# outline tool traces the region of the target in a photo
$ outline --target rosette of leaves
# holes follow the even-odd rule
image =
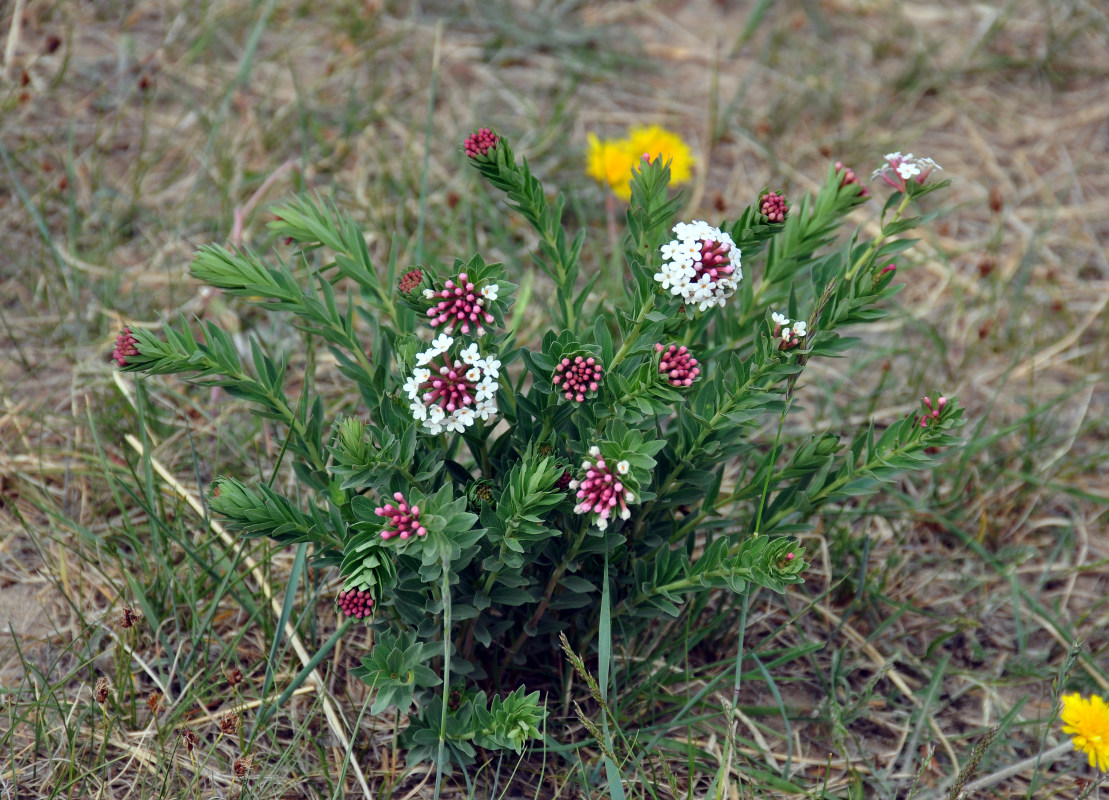
[[[390,707],[396,707],[399,713],[408,713],[417,690],[438,686],[441,682],[439,676],[425,664],[433,659],[440,649],[437,644],[417,641],[415,632],[409,631],[398,634],[388,630],[382,630],[376,635],[374,645],[369,655],[363,658],[361,666],[354,669],[354,674],[377,692],[371,710],[375,714],[380,714]]]
[[[474,763],[478,747],[490,750],[512,750],[519,754],[530,739],[542,738],[539,726],[546,720],[547,710],[540,705],[540,692],[526,694],[522,686],[503,698],[494,697],[490,703],[484,690],[459,698],[444,711],[442,699],[437,696],[430,698],[405,732],[403,739],[412,762],[437,758],[442,743],[446,761],[465,766]]]

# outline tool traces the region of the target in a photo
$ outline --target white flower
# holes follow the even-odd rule
[[[624,499],[626,503],[635,503],[635,497],[633,493],[628,491],[625,487]]]
[[[683,242],[679,251],[683,261],[688,262],[697,262],[701,261],[702,255],[701,251],[702,247],[700,240],[688,240]]]
[[[915,176],[920,174],[920,168],[915,163],[903,162],[897,166],[897,172],[900,177],[905,180],[908,180]]]
[[[473,426],[476,416],[474,410],[468,407],[464,407],[455,412],[454,418],[465,427]]]
[[[423,367],[430,363],[440,352],[433,348],[428,350],[421,352],[416,355],[416,362],[418,366]]]
[[[893,153],[889,153],[884,156],[885,160],[890,161],[898,160],[902,158],[902,154],[898,151]]]
[[[481,356],[476,343],[472,343],[460,352],[460,358],[465,364],[472,365],[476,364],[479,360]]]
[[[497,382],[491,378],[487,376],[476,387],[475,398],[478,402],[492,400],[496,394],[498,386]]]
[[[597,528],[602,531],[606,530],[608,525],[608,520],[604,517],[599,517],[596,521]]]
[[[430,370],[423,368],[417,368],[413,370],[413,378],[421,383],[428,381],[431,375]]]
[[[410,410],[416,420],[422,421],[427,419],[427,408],[423,403],[418,400],[410,404]]]
[[[794,324],[794,336],[800,338],[806,336],[806,332],[807,324],[805,321],[799,321]]]
[[[483,421],[487,421],[498,413],[498,409],[496,403],[489,400],[479,400],[475,412]]]
[[[446,418],[446,413],[440,405],[432,405],[428,410],[429,418],[429,422],[433,424],[441,423]]]
[[[443,426],[438,422],[430,421],[425,422],[425,426],[432,435],[436,435],[442,432]]]
[[[661,268],[660,272],[653,274],[654,280],[658,282],[663,289],[670,289],[674,284],[678,277],[670,267],[673,265],[667,264]]]
[[[620,512],[619,516],[623,520],[628,520],[631,515],[630,509],[625,506]]]
[[[428,288],[423,290],[423,296],[427,299],[433,299],[437,296],[435,290]]]
[[[588,451],[589,455],[595,458],[600,456],[600,450],[598,446],[595,445],[590,447]],[[587,466],[582,468],[589,468]]]
[[[785,327],[781,332],[781,337],[783,342],[789,342],[793,335],[791,330],[789,327]]]
[[[480,291],[480,293],[487,301],[492,302],[497,300],[499,295],[499,287],[495,284],[484,286]]]
[[[626,460],[622,460],[617,463],[616,467],[619,474],[624,475],[628,474],[630,467],[630,463]]]
[[[481,370],[477,366],[473,367],[465,373],[466,380],[476,383],[481,380],[482,374]]]
[[[455,414],[445,420],[445,427],[448,432],[454,432],[461,433],[466,426]]]
[[[781,314],[773,311],[772,315],[772,319],[775,325],[787,325],[791,322],[788,318]]]
[[[431,345],[435,355],[436,355],[446,352],[453,343],[453,338],[445,333],[441,333],[436,339],[432,341]]]
[[[500,375],[501,362],[494,357],[489,357],[478,362],[478,366],[483,370],[487,378],[498,379]]]

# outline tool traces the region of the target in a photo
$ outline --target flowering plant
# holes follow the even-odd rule
[[[261,416],[277,421],[301,491],[285,495],[268,483],[214,480],[208,501],[230,529],[312,549],[316,564],[338,570],[337,603],[341,613],[373,625],[376,642],[357,673],[376,691],[373,710],[408,715],[403,739],[411,758],[468,765],[484,750],[515,750],[540,737],[548,709],[541,696],[558,688],[559,633],[587,658],[596,651],[602,697],[611,683],[611,631],[634,638],[661,618],[679,616],[704,591],[782,590],[803,580],[805,548],[794,538],[821,509],[870,494],[905,471],[930,467],[937,447],[955,444],[962,413],[953,397],[845,438],[835,433],[787,434],[784,428],[810,359],[840,356],[855,343],[840,330],[882,318],[881,306],[900,289],[888,261],[913,243],[896,237],[919,222],[903,216],[910,195],[896,193],[886,208],[898,208],[878,239],[836,238],[848,212],[867,200],[853,172],[831,166],[818,193],[793,202],[765,190],[731,223],[674,222],[679,198],[670,195],[671,166],[662,159],[642,159],[632,174],[624,251],[626,283],[622,297],[594,296],[595,272],[582,279],[583,231],[571,237],[562,226],[563,197],[549,199],[540,182],[497,133],[484,128],[465,141],[464,156],[538,232],[536,264],[552,285],[549,313],[541,341],[519,341],[504,321],[515,300],[514,274],[477,256],[448,265],[374,265],[358,225],[331,204],[305,197],[274,209],[273,234],[296,245],[296,258],[271,261],[251,251],[202,246],[191,266],[193,277],[266,309],[289,314],[308,336],[324,343],[357,393],[358,413],[341,413],[329,427],[322,398],[305,391],[295,403],[285,393],[286,361],[253,338],[247,367],[229,335],[211,322],[165,324],[163,339],[137,326],[122,333],[113,357],[122,369],[153,374],[180,373],[250,402]]]

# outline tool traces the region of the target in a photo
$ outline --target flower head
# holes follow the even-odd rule
[[[421,269],[415,268],[408,271],[402,275],[398,282],[398,290],[403,295],[408,295],[413,293],[423,284],[424,274]]]
[[[577,355],[573,358],[565,357],[556,364],[552,384],[562,392],[566,400],[580,403],[597,392],[602,377],[603,369],[600,363],[592,356]]]
[[[575,497],[578,501],[574,509],[574,513],[595,515],[595,523],[600,530],[605,530],[614,513],[624,520],[629,519],[631,513],[626,504],[636,501],[634,495],[623,483],[619,476],[626,474],[630,467],[627,461],[620,461],[615,466],[615,475],[609,464],[600,454],[599,449],[591,448],[590,452],[591,458],[583,461],[581,469],[583,473],[581,478],[569,482],[569,488],[576,491]]]
[[[374,602],[368,591],[353,588],[348,590],[340,591],[337,597],[337,605],[346,616],[361,619],[371,615]]]
[[[1102,697],[1094,695],[1087,699],[1075,693],[1062,696],[1063,709],[1061,713],[1062,729],[1064,733],[1072,735],[1075,749],[1082,751],[1087,755],[1089,765],[1105,772],[1109,772],[1109,707]]]
[[[858,179],[855,172],[850,168],[843,164],[843,162],[837,161],[834,166],[836,173],[841,175],[840,187],[842,188],[853,184],[860,187],[857,197],[865,197],[869,196],[869,191]]]
[[[488,293],[489,287],[478,290],[469,279],[467,273],[463,272],[458,275],[456,280],[447,280],[443,289],[433,293],[431,299],[440,298],[439,302],[429,308],[426,313],[433,328],[442,326],[446,332],[452,333],[457,325],[463,334],[469,334],[473,324],[478,335],[484,335],[485,331],[483,324],[492,324],[496,319],[483,307],[496,298],[496,286],[492,287],[492,298]]]
[[[116,361],[119,367],[127,366],[129,357],[139,355],[138,344],[129,327],[125,327],[117,336],[115,348],[112,354],[112,359]]]
[[[727,298],[733,295],[742,276],[740,252],[730,235],[701,221],[679,223],[672,229],[678,238],[662,246],[660,251],[666,261],[654,278],[675,296],[681,296],[689,305],[698,304],[698,310],[703,311],[716,305],[723,306]]]
[[[773,336],[780,339],[779,346],[780,350],[792,349],[800,344],[800,340],[807,335],[807,322],[800,320],[792,323],[788,318],[778,312],[772,312],[771,316],[774,323]]]
[[[467,157],[475,159],[487,159],[489,151],[495,148],[501,139],[490,128],[481,128],[468,136],[463,145]]]
[[[684,345],[679,346],[672,344],[666,348],[660,343],[655,345],[655,351],[661,353],[658,370],[660,375],[664,377],[670,385],[679,388],[688,387],[696,380],[700,373],[698,362]]]
[[[428,349],[416,355],[417,366],[401,387],[407,396],[411,413],[430,433],[459,432],[473,425],[478,418],[487,421],[497,413],[496,395],[501,362],[494,357],[484,357],[474,342],[453,356],[448,352],[454,345],[455,339],[442,333]]]
[[[939,397],[934,408],[930,398],[926,396],[921,399],[927,410],[920,420],[920,427],[927,427],[928,419],[938,420],[947,402],[946,397]]]
[[[691,177],[694,160],[689,147],[679,134],[656,125],[646,126],[633,126],[625,138],[604,140],[591,133],[588,138],[586,174],[606,186],[618,197],[626,201],[630,199],[633,171],[643,159],[652,162],[659,158],[670,164],[671,182],[675,184],[687,183]]]
[[[759,213],[768,223],[783,223],[789,211],[788,204],[784,196],[774,192],[770,192],[761,197],[759,203]]]
[[[890,186],[900,192],[906,192],[909,181],[914,181],[918,184],[923,184],[934,170],[943,170],[932,158],[915,158],[912,153],[905,154],[895,152],[884,155],[886,163],[874,171],[872,178],[881,178]]]
[[[624,200],[629,200],[631,195],[630,183],[633,169],[640,155],[630,150],[627,140],[602,140],[590,133],[588,139],[586,174],[603,185],[607,185],[616,196]]]
[[[403,541],[414,535],[422,537],[427,535],[427,529],[419,523],[420,510],[418,506],[409,506],[401,492],[395,492],[393,498],[397,503],[396,507],[390,503],[375,509],[374,514],[386,518],[386,524],[381,533],[381,538],[387,540],[399,535]]]

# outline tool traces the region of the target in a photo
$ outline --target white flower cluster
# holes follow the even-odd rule
[[[932,158],[917,158],[911,153],[903,154],[899,151],[884,156],[887,163],[874,171],[872,178],[880,177],[895,188],[904,186],[907,181],[913,180],[922,184],[933,170],[943,170]],[[891,171],[896,173],[898,179],[892,179]]]
[[[696,304],[701,312],[718,305],[723,306],[726,300],[733,295],[742,276],[740,252],[730,235],[702,221],[679,223],[672,229],[677,238],[662,246],[661,251],[664,261],[660,271],[652,277],[675,296],[680,296],[690,305]]]
[[[783,343],[789,343],[795,340],[799,340],[807,335],[807,323],[801,319],[792,323],[792,328],[790,327],[791,321],[782,314],[776,312],[772,312],[772,321],[774,322],[776,335],[780,336]]]
[[[416,355],[417,366],[403,387],[409,398],[411,414],[433,435],[444,431],[459,432],[473,425],[477,418],[487,421],[497,413],[496,396],[501,363],[497,358],[482,356],[476,343],[472,343],[457,353],[457,358],[448,354],[456,339],[446,334],[440,334],[427,350]]]

